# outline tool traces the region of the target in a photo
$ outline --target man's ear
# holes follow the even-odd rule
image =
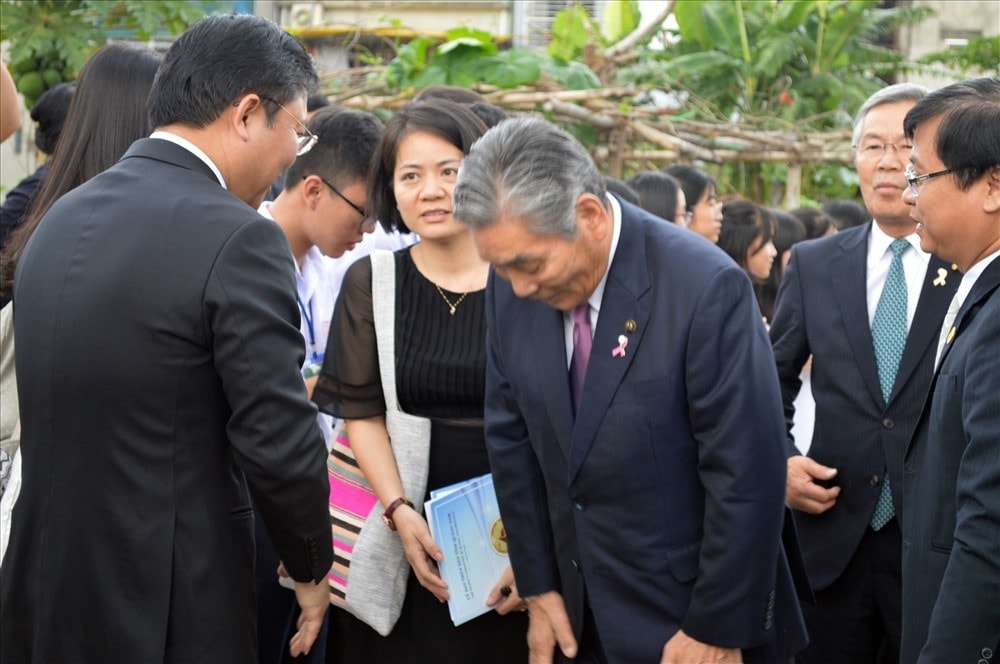
[[[249,131],[247,127],[247,123],[251,114],[263,104],[259,96],[251,93],[244,96],[233,104],[231,108],[227,111],[230,115],[228,122],[230,126],[238,136],[245,140],[249,140]]]
[[[576,206],[577,222],[581,231],[592,236],[599,241],[603,241],[610,232],[612,227],[612,220],[611,213],[597,196],[589,193],[583,193],[577,200]]]
[[[300,194],[306,206],[311,209],[315,209],[319,202],[320,197],[323,193],[325,186],[318,175],[313,174],[303,178],[300,184]]]
[[[983,207],[984,211],[993,214],[1000,212],[1000,165],[995,165],[988,170],[984,175],[986,188],[986,197],[983,203]]]

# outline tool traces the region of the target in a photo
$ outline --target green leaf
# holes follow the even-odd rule
[[[437,42],[429,37],[418,37],[398,49],[396,56],[387,66],[386,81],[389,86],[395,88],[406,87],[413,84],[413,78],[427,66],[429,49]]]
[[[602,24],[602,36],[610,43],[615,43],[630,33],[638,27],[640,15],[636,0],[608,0],[604,8]]]
[[[556,14],[552,27],[552,39],[547,47],[547,52],[552,58],[568,62],[579,56],[583,48],[591,40],[592,34],[590,17],[583,5],[577,5],[572,8],[563,10]]]
[[[496,48],[493,44],[481,41],[471,37],[460,37],[451,40],[440,46],[436,50],[437,55],[443,55],[460,48],[470,48],[478,51],[485,55],[491,55],[496,52]]]
[[[544,63],[542,69],[547,75],[567,89],[572,90],[598,89],[603,86],[600,80],[591,69],[579,62],[562,63],[558,62]]]
[[[413,80],[413,87],[422,88],[433,86],[450,84],[447,70],[437,67],[430,67],[417,75]]]
[[[665,65],[665,72],[675,80],[690,76],[702,74],[709,74],[721,70],[741,69],[744,64],[741,59],[719,51],[706,51],[677,56]]]
[[[507,89],[535,82],[540,78],[542,60],[538,54],[524,49],[511,49],[494,56],[481,59],[480,80],[491,85]]]
[[[491,45],[495,43],[493,35],[486,31],[466,26],[455,28],[446,31],[446,40],[449,41],[466,38],[473,39],[482,43]]]
[[[711,37],[701,9],[703,2],[699,1],[677,2],[673,11],[683,40],[692,42],[697,45],[704,48],[712,48]]]

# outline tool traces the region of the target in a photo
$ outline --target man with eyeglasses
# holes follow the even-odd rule
[[[293,584],[302,615],[289,647],[292,655],[310,651],[330,603],[326,578],[333,560],[329,526],[326,451],[298,367],[303,358],[293,259],[282,231],[255,211],[270,183],[297,155],[306,95],[319,81],[304,46],[270,21],[246,14],[206,17],[179,36],[167,53],[149,95],[152,136],[135,142],[119,163],[63,197],[42,220],[18,267],[15,326],[22,429],[23,489],[13,515],[10,545],[0,573],[0,659],[4,662],[254,662],[258,660],[254,598],[254,511],[259,510]]]
[[[901,630],[901,541],[899,524],[904,451],[917,419],[932,374],[936,334],[961,276],[949,265],[921,250],[915,224],[902,200],[911,143],[903,134],[903,117],[927,92],[921,86],[902,84],[886,87],[868,98],[856,115],[853,138],[859,187],[873,222],[795,246],[778,294],[771,336],[789,431],[787,501],[794,511],[805,562],[817,602],[802,606],[811,642],[795,661],[805,663],[850,662],[854,664],[898,661]],[[802,452],[790,435],[802,367],[812,355],[812,388],[815,401],[815,427],[812,441],[800,441]]]
[[[964,277],[935,339],[937,366],[928,400],[905,457],[903,532],[903,662],[995,662],[1000,652],[1000,320],[1000,77],[962,81],[931,93],[910,110],[904,121],[905,137],[913,142],[908,172],[909,188],[903,197],[916,224],[921,246],[958,265]]]
[[[375,228],[375,220],[366,213],[367,173],[383,129],[381,122],[371,113],[329,107],[318,110],[301,130],[299,155],[286,172],[282,191],[273,202],[264,201],[258,209],[261,215],[274,220],[285,234],[295,262],[296,299],[300,314],[301,343],[305,350],[302,374],[310,398],[322,364],[337,293],[332,282],[330,267],[324,257],[336,258],[351,249]],[[256,530],[257,550],[257,592],[259,653],[261,662],[280,662],[289,636],[294,632],[298,614],[293,595],[279,586],[275,572],[279,559],[259,517]],[[317,422],[329,448],[334,420],[327,414],[317,413]],[[308,659],[300,658],[295,661],[324,661],[325,629]]]

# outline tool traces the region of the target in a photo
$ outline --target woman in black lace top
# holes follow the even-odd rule
[[[426,496],[405,496],[386,427],[386,407],[380,375],[372,303],[372,264],[369,258],[358,260],[346,274],[333,319],[325,362],[313,399],[323,408],[344,421],[359,466],[385,508],[396,506],[391,516],[412,569],[400,619],[386,638],[343,611],[334,610],[328,660],[338,662],[527,662],[526,619],[509,570],[492,594],[501,600],[496,610],[455,628],[450,619],[447,605],[448,591],[436,568],[442,552],[432,538],[424,517],[400,498],[416,503],[428,499],[429,491],[490,472],[482,423],[485,382],[485,289],[489,265],[478,258],[469,229],[453,218],[451,197],[460,165],[471,144],[486,130],[481,121],[468,109],[448,102],[438,101],[409,104],[389,120],[370,179],[370,204],[386,229],[417,232],[422,242],[395,253],[395,380],[400,409],[409,414],[431,419],[429,474]],[[499,587],[512,587],[509,597],[500,596]]]

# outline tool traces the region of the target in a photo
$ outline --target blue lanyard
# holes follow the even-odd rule
[[[297,293],[296,298],[303,318],[306,322],[309,337],[309,341],[311,352],[311,359],[316,359],[318,355],[316,351],[316,344],[314,330],[312,311],[312,299],[310,299],[308,311]]]

